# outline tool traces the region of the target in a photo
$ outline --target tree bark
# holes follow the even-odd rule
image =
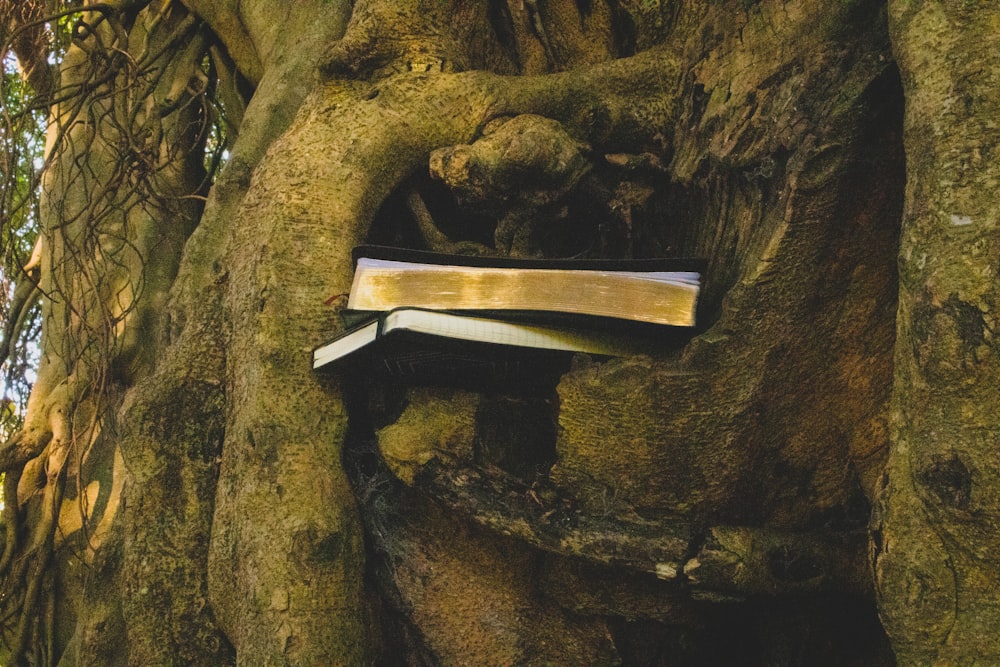
[[[1000,11],[987,2],[890,2],[890,30],[906,96],[904,131],[907,166],[907,184],[900,254],[900,298],[892,407],[892,450],[882,482],[880,514],[875,521],[873,556],[882,616],[901,664],[992,662],[1000,661],[1000,643],[994,630],[1000,623],[1000,604],[993,593],[999,584],[995,556],[1000,545],[997,516],[998,460],[995,445],[1000,425],[995,407],[1000,399],[1000,367],[994,335],[997,303],[997,236],[1000,207],[994,194],[1000,185],[995,146],[1000,145],[1000,94],[993,83],[1000,74],[1000,55],[981,46],[998,33]]]
[[[998,34],[998,11],[982,2],[766,0],[475,0],[304,0],[279,9],[264,0],[120,1],[89,5],[64,63],[54,114],[62,141],[52,143],[43,208],[44,357],[24,430],[0,450],[4,480],[3,611],[13,618],[15,662],[102,664],[442,664],[463,662],[585,664],[893,664],[881,619],[903,664],[1000,659],[990,630],[1000,624],[995,559],[997,357],[993,340],[997,245],[997,55],[980,47]],[[709,258],[696,330],[649,356],[610,360],[579,356],[524,391],[402,387],[356,373],[330,377],[311,370],[310,351],[342,329],[334,296],[350,291],[353,247],[370,241],[482,252],[626,257],[696,255]],[[228,162],[206,193],[202,126],[212,91],[224,104]],[[873,501],[872,549],[863,553]]]

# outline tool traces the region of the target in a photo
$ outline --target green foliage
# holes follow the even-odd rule
[[[3,406],[0,416],[0,443],[19,428],[36,369],[41,322],[35,290],[30,289],[33,279],[26,274],[24,268],[32,254],[39,232],[39,197],[41,176],[44,167],[48,97],[32,89],[28,77],[15,56],[15,44],[42,68],[55,62],[70,45],[77,2],[58,0],[19,0],[3,3],[4,22],[0,26],[0,207],[0,372],[0,400]],[[60,12],[48,20],[41,12]]]
[[[15,276],[30,253],[37,234],[37,196],[38,180],[36,174],[42,163],[45,135],[44,117],[40,112],[30,108],[31,92],[17,69],[13,58],[8,56],[3,63],[3,77],[0,83],[0,180],[0,242],[2,249],[2,270],[6,276]]]
[[[3,70],[0,82],[0,319],[5,325],[12,316],[17,317],[19,312],[13,311],[16,284],[25,277],[23,266],[28,260],[38,235],[38,210],[39,176],[44,159],[45,119],[42,112],[32,107],[33,93],[19,71],[13,58],[8,55],[3,60]],[[0,388],[5,408],[0,426],[0,439],[5,439],[18,428],[33,378],[37,354],[36,342],[39,334],[40,324],[37,310],[33,309],[26,317],[19,342],[4,340],[8,355],[0,371]]]
[[[210,84],[205,101],[208,118],[204,151],[204,164],[207,176],[212,181],[228,160],[230,143],[234,136],[233,124],[228,117],[215,88],[218,80],[218,76],[212,59],[206,54],[201,66]]]

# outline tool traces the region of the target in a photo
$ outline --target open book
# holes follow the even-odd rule
[[[463,256],[362,245],[355,250],[356,269],[348,303],[348,309],[375,311],[406,307],[440,310],[537,311],[623,319],[677,326],[693,326],[700,279],[705,264],[697,260],[653,259],[625,260],[542,260]]]

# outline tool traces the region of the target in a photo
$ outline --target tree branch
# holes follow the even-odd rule
[[[7,17],[3,28],[10,33],[3,47],[12,49],[20,64],[23,74],[39,98],[49,100],[55,87],[55,71],[48,61],[48,56],[50,51],[48,33],[45,23],[48,13],[43,2],[28,0],[1,0],[0,5],[0,13]]]
[[[32,307],[37,301],[41,293],[38,283],[38,272],[36,270],[23,273],[17,282],[12,300],[11,299],[8,315],[3,328],[3,339],[0,343],[0,364],[6,362],[10,356],[22,332],[25,323]]]

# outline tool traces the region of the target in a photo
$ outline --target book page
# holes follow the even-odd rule
[[[316,369],[347,355],[369,344],[378,337],[380,322],[376,319],[359,327],[346,332],[332,341],[316,349],[313,354],[313,368]]]
[[[400,329],[451,338],[512,346],[584,352],[605,355],[636,354],[634,347],[629,341],[604,334],[531,325],[413,309],[400,309],[391,313],[386,317],[385,328],[386,333],[394,329]]]

